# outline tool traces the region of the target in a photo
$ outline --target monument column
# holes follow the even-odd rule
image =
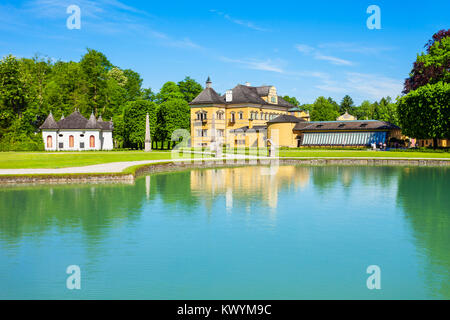
[[[146,123],[145,140],[145,152],[149,152],[152,151],[151,142],[150,130],[149,119],[149,115],[147,112],[146,117]]]

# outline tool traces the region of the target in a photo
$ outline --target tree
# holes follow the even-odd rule
[[[86,86],[89,99],[89,107],[97,113],[97,109],[105,105],[105,89],[108,83],[106,83],[108,72],[112,69],[113,65],[108,60],[104,54],[95,50],[87,49],[89,51],[82,58],[80,62],[84,77],[84,85]],[[91,110],[83,110],[86,115]]]
[[[122,71],[127,78],[127,82],[124,87],[127,93],[126,97],[127,101],[132,101],[137,100],[140,98],[141,94],[142,79],[138,73],[134,71],[129,69],[126,69]]]
[[[421,139],[433,139],[433,145],[437,148],[437,139],[447,138],[450,137],[450,84],[441,81],[435,84],[428,84],[413,91],[399,99],[398,107],[399,119],[404,134],[413,137]]]
[[[146,88],[141,91],[141,100],[156,101],[156,96],[154,92],[153,92],[151,88]]]
[[[164,141],[170,140],[173,132],[178,129],[190,130],[190,108],[188,103],[183,99],[171,99],[166,101],[161,104],[158,110],[157,117],[157,122],[158,124],[156,132],[156,136],[157,140]]]
[[[352,99],[349,95],[345,95],[347,96],[344,96],[340,104],[339,109],[340,114],[344,114],[346,112],[351,112],[352,108],[354,107],[354,103]]]
[[[320,97],[313,103],[313,108],[311,112],[311,121],[335,121],[338,116],[339,118],[339,107],[336,102],[334,104],[331,98],[327,99],[324,97]]]
[[[363,101],[359,107],[354,107],[351,114],[358,118],[356,119],[362,120],[366,120],[373,119],[372,112],[372,104],[370,101],[366,100],[364,101]]]
[[[392,102],[392,100],[390,97],[384,98],[384,97],[379,101],[381,102],[377,103],[376,116],[372,119],[377,120],[389,122],[393,124],[398,125],[397,104]]]
[[[160,90],[160,92],[156,95],[156,99],[157,103],[161,104],[169,100],[174,99],[185,99],[184,95],[183,94],[177,84],[171,81],[169,81],[164,84]]]
[[[299,107],[300,106],[300,102],[294,97],[291,97],[287,95],[286,95],[282,97],[284,100],[290,103],[295,106]]]
[[[15,117],[20,114],[26,109],[27,93],[25,86],[21,78],[20,67],[19,61],[13,55],[9,55],[0,61],[0,124],[2,129],[9,127],[12,123]]]
[[[432,84],[436,83],[440,81],[449,82],[450,80],[450,29],[446,30],[442,30],[433,35],[433,39],[428,42],[425,46],[427,49],[427,53],[421,53],[417,58],[416,62],[414,62],[410,77],[405,80],[404,89],[403,93],[407,94],[411,91],[416,89],[429,83]]]
[[[178,82],[178,86],[180,91],[183,95],[184,96],[184,100],[189,103],[193,100],[200,94],[203,89],[203,88],[199,83],[187,76],[183,81]]]
[[[123,121],[125,144],[132,147],[142,148],[145,141],[145,128],[146,114],[149,113],[150,125],[150,129],[153,139],[156,135],[157,128],[156,119],[158,107],[154,102],[144,100],[128,101],[124,109]]]

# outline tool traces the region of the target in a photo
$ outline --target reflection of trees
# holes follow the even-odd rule
[[[350,187],[354,183],[358,181],[364,185],[368,185],[371,184],[386,188],[392,185],[397,179],[399,171],[399,167],[381,167],[359,166],[316,166],[311,168],[313,185],[315,186],[319,193],[326,194],[327,190],[336,186],[337,185],[342,185],[346,187]]]
[[[428,257],[425,271],[426,281],[432,285],[432,292],[437,292],[448,300],[450,297],[450,170],[446,168],[404,168],[399,180],[397,199],[399,204],[404,208],[405,216],[410,223],[417,242],[417,247]],[[436,274],[440,275],[441,279],[431,278]]]
[[[18,240],[26,234],[43,234],[54,228],[62,230],[80,228],[87,237],[94,240],[104,237],[107,231],[117,223],[132,222],[139,219],[146,196],[146,178],[139,178],[134,185],[118,184],[55,185],[51,186],[0,188],[0,238],[12,243]],[[186,209],[193,208],[198,201],[196,197],[191,193],[190,184],[190,171],[151,175],[150,180],[149,201],[160,199],[166,204],[176,206],[180,204]]]
[[[122,219],[133,221],[139,217],[139,212],[145,189],[136,189],[129,185],[99,185],[69,186],[54,185],[50,186],[0,189],[0,236],[8,241],[16,240],[26,234],[41,234],[48,231],[52,228],[62,229],[80,227],[89,238],[100,238],[105,231],[105,226],[111,225],[114,220]]]
[[[156,199],[157,196],[162,199],[164,203],[175,206],[179,204],[184,206],[185,209],[193,209],[198,203],[198,199],[191,189],[190,183],[191,171],[182,171],[180,172],[159,173],[150,176],[150,199]],[[141,178],[136,181],[137,189],[144,189],[143,185],[145,182],[145,178]]]

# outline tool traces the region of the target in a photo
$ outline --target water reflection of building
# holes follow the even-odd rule
[[[269,174],[269,167],[254,166],[256,167],[249,167],[227,168],[204,170],[195,170],[191,171],[191,190],[198,192],[207,192],[212,196],[225,195],[226,205],[230,210],[237,201],[245,205],[256,201],[272,208],[276,208],[278,203],[278,194],[281,188],[286,188],[303,189],[308,185],[310,177],[310,172],[309,168],[297,166],[279,166],[276,170],[272,170],[274,174]]]

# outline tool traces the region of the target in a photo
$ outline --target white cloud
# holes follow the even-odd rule
[[[336,57],[323,55],[317,53],[314,57],[315,59],[320,60],[328,61],[329,62],[336,65],[349,65],[347,66],[353,65],[353,63],[347,60],[341,59]]]
[[[319,60],[327,61],[333,64],[338,65],[343,65],[350,66],[354,64],[353,62],[340,58],[329,55],[325,55],[323,54],[317,49],[311,46],[304,44],[298,44],[294,46],[298,51],[304,54],[308,55],[312,55],[314,59]]]
[[[307,54],[312,53],[315,49],[312,47],[308,45],[302,44],[298,44],[295,46],[298,51],[302,53]]]
[[[355,53],[366,54],[379,54],[383,52],[395,50],[395,47],[391,47],[367,46],[359,43],[341,42],[334,42],[332,43],[323,43],[318,45],[319,48],[324,49],[331,49],[343,52]]]
[[[142,39],[151,39],[161,46],[163,46],[192,49],[201,49],[202,47],[188,38],[177,38],[160,31],[156,30],[149,26],[149,17],[154,17],[149,13],[128,5],[118,0],[99,0],[95,1],[89,0],[77,0],[76,3],[80,8],[82,21],[81,27],[83,31],[99,33],[111,35],[118,34],[140,35]],[[66,9],[69,5],[73,4],[73,0],[33,0],[25,3],[24,10],[33,15],[33,16],[57,19],[68,17]]]
[[[255,25],[253,22],[237,19],[236,19],[225,13],[214,9],[213,9],[209,11],[223,17],[233,23],[258,31],[269,31],[269,30]]]
[[[221,60],[225,62],[238,64],[239,65],[243,66],[244,68],[256,70],[266,71],[278,73],[283,73],[285,72],[281,66],[280,67],[281,61],[275,62],[270,59],[263,60],[249,59],[232,59],[224,57],[221,57]]]
[[[322,79],[322,83],[315,87],[328,93],[338,93],[354,95],[370,98],[377,100],[381,99],[383,97],[389,96],[393,98],[401,94],[402,88],[402,81],[399,79],[390,78],[385,76],[374,74],[368,74],[352,72],[346,72],[344,79],[336,80],[332,80],[330,76]]]

